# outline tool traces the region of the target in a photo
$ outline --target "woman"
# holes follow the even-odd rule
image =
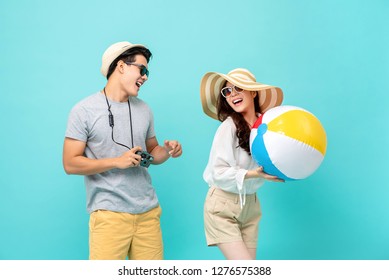
[[[204,207],[205,232],[208,246],[213,246],[217,245],[227,259],[255,259],[258,235],[258,225],[261,215],[260,205],[256,195],[256,190],[267,180],[277,182],[284,181],[276,177],[264,173],[262,167],[259,167],[251,157],[249,143],[251,128],[259,116],[267,110],[281,104],[283,97],[282,89],[275,87],[258,83],[253,74],[245,69],[238,68],[233,70],[226,75],[220,73],[210,72],[204,75],[201,82],[201,99],[204,112],[209,116],[222,122],[215,135],[212,146],[208,163],[203,175],[205,181],[209,184],[209,188]]]

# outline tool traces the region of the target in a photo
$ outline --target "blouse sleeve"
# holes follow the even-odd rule
[[[224,190],[230,192],[237,192],[241,193],[245,176],[247,172],[247,170],[239,166],[237,160],[237,153],[239,152],[237,148],[238,144],[238,140],[235,134],[236,133],[236,129],[232,119],[228,119],[220,125],[215,135],[211,150],[208,164],[204,172],[203,176],[206,182],[211,185],[215,185]]]

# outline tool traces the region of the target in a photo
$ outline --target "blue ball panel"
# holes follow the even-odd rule
[[[295,180],[293,179],[288,177],[284,174],[277,168],[274,166],[270,158],[264,143],[263,136],[266,132],[267,130],[267,126],[266,124],[262,124],[258,127],[257,134],[252,144],[251,149],[252,156],[257,163],[261,166],[263,167],[265,173],[276,176],[279,178],[286,180]]]

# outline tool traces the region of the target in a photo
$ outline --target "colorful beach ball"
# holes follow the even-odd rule
[[[271,109],[262,114],[255,123],[251,131],[250,138],[250,148],[253,159],[263,168],[266,173],[276,176],[285,180],[296,180],[306,178],[315,172],[322,162],[325,156],[327,143],[325,130],[318,119],[311,113],[304,109],[293,106],[279,106]]]

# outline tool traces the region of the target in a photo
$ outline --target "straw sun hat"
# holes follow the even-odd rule
[[[227,75],[214,72],[209,72],[204,75],[201,81],[200,88],[200,95],[203,109],[205,113],[212,118],[218,120],[217,113],[217,100],[221,90],[225,83],[227,81],[240,88],[250,91],[257,91],[259,96],[259,105],[262,113],[263,113],[271,108],[278,106],[283,102],[283,93],[281,89],[277,87],[256,82],[255,76],[251,72],[246,69],[238,68],[231,71]]]
[[[121,42],[120,42],[113,44],[107,48],[102,57],[102,65],[100,70],[103,76],[106,77],[108,73],[109,67],[113,61],[117,58],[123,53],[128,50],[135,47],[140,47],[147,48],[143,45],[139,44],[133,44],[129,42],[125,41]]]

